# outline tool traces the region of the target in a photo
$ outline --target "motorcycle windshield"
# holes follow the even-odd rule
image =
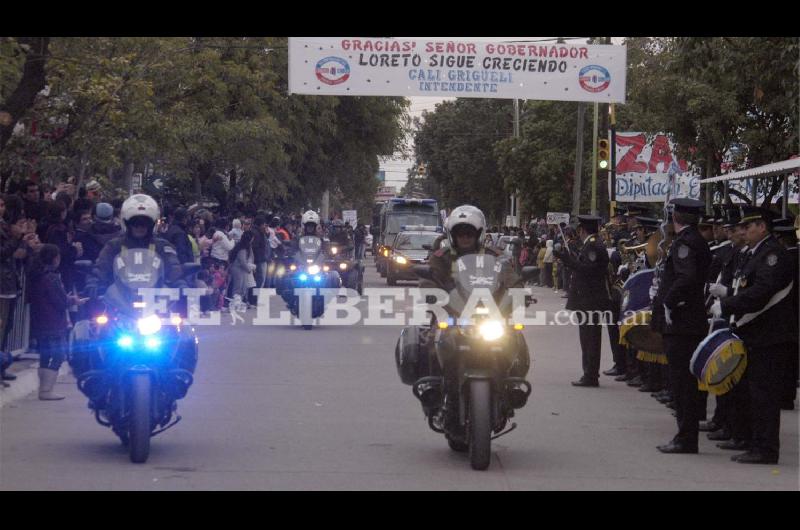
[[[298,261],[305,263],[309,260],[316,260],[321,251],[322,243],[321,239],[315,236],[302,236],[298,242]]]
[[[501,279],[509,265],[506,260],[501,260],[491,255],[483,254],[469,254],[459,257],[455,262],[453,275],[456,288],[451,291],[448,306],[455,315],[460,317],[466,308],[473,305],[478,300],[482,301],[485,306],[490,298],[497,302],[502,298],[502,284]],[[466,318],[470,315],[462,315]],[[501,312],[503,308],[501,303]]]

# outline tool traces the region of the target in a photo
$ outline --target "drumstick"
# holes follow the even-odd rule
[[[567,245],[567,240],[564,234],[560,223],[557,225],[562,238],[563,243],[566,248],[568,253],[572,256],[572,252],[568,244]]]

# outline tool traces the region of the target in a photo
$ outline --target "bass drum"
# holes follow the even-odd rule
[[[650,290],[655,274],[655,269],[646,269],[633,274],[625,283],[623,289],[623,298],[621,308],[620,343],[633,348],[656,355],[663,354],[663,340],[661,334],[653,331],[650,325],[652,314],[650,295]]]

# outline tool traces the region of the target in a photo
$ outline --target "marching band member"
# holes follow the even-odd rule
[[[745,262],[735,280],[739,284],[736,294],[718,299],[711,307],[712,317],[726,318],[733,314],[736,334],[743,340],[748,353],[748,365],[740,384],[747,385],[752,436],[748,452],[732,456],[732,460],[740,463],[777,464],[779,456],[780,401],[781,379],[790,350],[796,352],[798,335],[797,318],[786,318],[797,310],[791,306],[791,292],[794,284],[790,260],[785,250],[770,232],[774,215],[770,210],[747,205],[742,208],[740,224],[744,225],[749,249],[745,257]]]

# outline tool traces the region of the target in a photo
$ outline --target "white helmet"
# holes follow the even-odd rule
[[[445,222],[445,229],[451,248],[455,249],[457,246],[453,238],[453,229],[458,226],[464,224],[469,225],[476,229],[478,233],[477,242],[479,247],[483,245],[485,237],[485,228],[486,224],[484,215],[481,210],[476,207],[469,205],[465,205],[455,208],[449,215]]]
[[[128,222],[135,217],[143,216],[149,218],[155,224],[160,216],[160,209],[156,201],[150,196],[143,194],[135,194],[123,202],[121,209],[121,216],[123,221]]]
[[[313,223],[319,226],[320,218],[318,214],[312,210],[307,210],[302,216],[301,223],[304,227],[308,223]]]

